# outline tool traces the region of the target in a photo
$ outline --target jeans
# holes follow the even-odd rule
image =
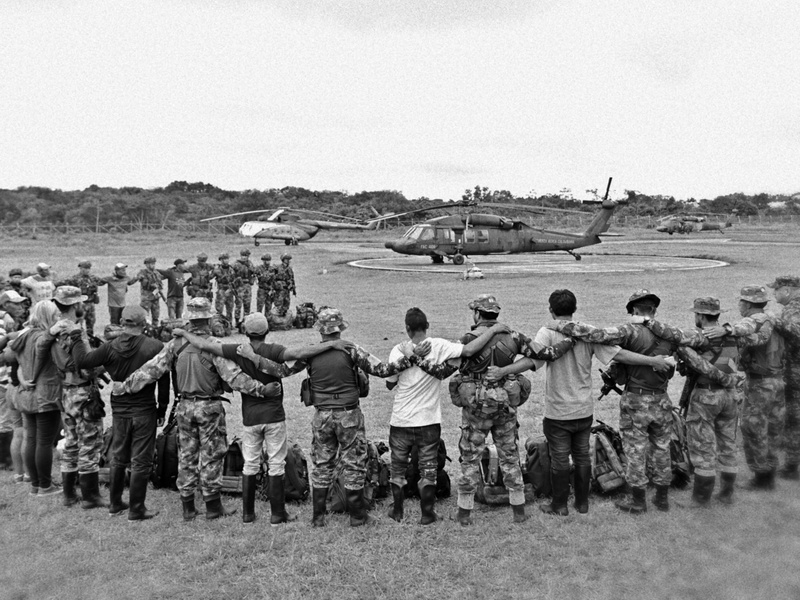
[[[556,420],[545,418],[543,422],[543,431],[548,443],[551,462],[551,471],[561,471],[570,469],[569,457],[571,453],[575,467],[591,467],[589,443],[591,426],[593,421],[593,415],[585,418],[570,420]]]
[[[287,430],[286,421],[277,423],[261,424],[244,427],[242,450],[244,460],[243,475],[256,475],[259,471],[262,458],[262,454],[266,454],[268,462],[268,476],[282,476],[285,471],[285,463],[288,451]]]
[[[180,319],[183,315],[184,301],[183,297],[168,297],[167,299],[168,315],[170,319]]]
[[[132,417],[123,417],[113,416],[112,425],[111,465],[116,468],[125,467],[130,463],[132,473],[141,473],[149,476],[152,466],[155,445],[157,418],[156,412],[150,414]]]
[[[52,483],[52,460],[55,441],[61,426],[61,413],[57,410],[40,413],[23,413],[26,432],[26,442],[24,450],[24,458],[25,466],[31,478],[31,488],[49,488]]]
[[[391,483],[403,487],[407,482],[405,477],[410,458],[411,451],[414,446],[418,446],[418,466],[420,474],[419,488],[429,485],[436,485],[437,479],[438,457],[438,450],[441,437],[441,424],[436,424],[418,427],[390,427],[389,442],[391,453]]]

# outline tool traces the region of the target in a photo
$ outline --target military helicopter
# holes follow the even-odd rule
[[[723,229],[731,227],[732,225],[733,213],[726,221],[708,222],[706,216],[702,215],[693,215],[683,214],[681,215],[670,215],[659,219],[659,224],[655,230],[659,232],[665,232],[672,236],[675,233],[686,234],[704,231],[719,231],[721,234]]]
[[[553,251],[565,251],[577,260],[582,258],[573,251],[579,248],[601,243],[600,235],[605,234],[609,226],[609,221],[616,207],[626,202],[609,200],[608,195],[612,179],[609,178],[605,195],[601,202],[601,207],[583,233],[570,233],[533,227],[521,220],[490,214],[478,214],[471,212],[437,217],[413,226],[399,239],[386,242],[384,246],[400,254],[430,256],[434,264],[442,264],[446,258],[456,265],[464,264],[466,256],[496,254],[529,253]],[[509,204],[489,203],[480,206],[512,209],[540,213],[544,210],[556,210],[560,212],[581,212],[558,209],[543,209],[527,206]],[[449,206],[479,206],[472,202],[455,202]],[[420,211],[410,211],[396,216]]]

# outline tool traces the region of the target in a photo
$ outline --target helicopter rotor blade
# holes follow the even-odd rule
[[[272,208],[270,209],[264,209],[249,211],[240,212],[223,215],[202,219],[201,218],[200,222],[204,222],[222,219],[245,215],[251,214],[255,214],[271,212],[275,212],[277,210]]]

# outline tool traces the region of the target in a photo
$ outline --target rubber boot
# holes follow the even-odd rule
[[[368,512],[364,495],[364,488],[356,490],[346,489],[347,502],[350,516],[350,526],[355,527],[367,525],[374,525],[376,521]]]
[[[286,511],[285,502],[285,496],[284,475],[278,476],[270,476],[270,502],[271,512],[270,523],[272,526],[297,520],[297,515],[290,514]]]
[[[616,507],[632,514],[640,514],[647,511],[647,505],[646,501],[645,488],[641,487],[632,487],[630,490],[630,496],[615,503]]]
[[[775,489],[775,479],[776,471],[773,469],[768,472],[765,484],[766,485],[766,489],[771,491]]]
[[[62,504],[67,507],[71,507],[80,502],[80,499],[76,492],[76,486],[78,482],[78,471],[72,471],[70,472],[62,472],[62,483],[63,499]]]
[[[149,478],[148,473],[133,471],[131,475],[129,490],[129,494],[130,506],[127,521],[136,521],[152,519],[159,514],[159,511],[151,511],[147,509],[145,503]]]
[[[689,506],[691,508],[703,508],[708,506],[713,490],[715,483],[715,476],[704,476],[695,474],[693,493]]]
[[[462,526],[469,526],[473,524],[471,516],[471,510],[458,507],[455,517],[455,520]]]
[[[122,498],[126,471],[126,467],[111,467],[109,470],[109,514],[116,516],[129,509],[129,504],[125,503]]]
[[[436,485],[426,485],[420,489],[420,498],[421,516],[419,524],[424,525],[428,525],[436,522],[440,518],[434,510],[436,502]]]
[[[79,473],[79,480],[82,498],[81,507],[84,509],[105,508],[107,505],[100,495],[99,486],[99,473],[96,471],[91,473]]]
[[[575,498],[574,506],[578,513],[585,514],[589,512],[589,495],[591,479],[591,465],[586,466],[576,467],[574,472]]]
[[[312,490],[312,504],[313,510],[312,527],[323,527],[326,525],[325,516],[327,509],[327,502],[328,488],[317,488],[315,486]]]
[[[195,505],[195,498],[193,494],[192,496],[188,497],[181,496],[182,505],[183,509],[183,521],[193,521],[197,516],[197,511]]]
[[[547,515],[568,516],[568,508],[567,508],[569,492],[570,478],[570,470],[558,470],[556,471],[551,471],[552,493],[552,499],[550,504],[544,505],[540,505],[540,510]]]
[[[7,432],[0,432],[0,469],[5,470],[9,470],[13,469],[13,463],[11,455],[11,444],[13,437],[13,431]]]
[[[716,497],[718,501],[724,504],[729,505],[733,504],[733,500],[734,486],[736,478],[736,473],[722,472],[720,476],[720,490]]]
[[[528,518],[525,511],[525,507],[524,503],[519,505],[512,505],[513,519],[513,523],[521,523],[525,522]]]
[[[655,495],[652,501],[653,505],[660,511],[665,512],[669,511],[669,503],[668,499],[669,487],[668,485],[657,485]]]
[[[779,470],[778,474],[782,479],[789,480],[800,480],[800,473],[798,470],[798,464],[790,463],[787,462],[784,467]]]
[[[242,523],[252,523],[256,520],[255,507],[256,475],[242,475]],[[272,489],[270,487],[270,493],[272,493]]]
[[[395,484],[391,484],[392,491],[393,503],[390,507],[387,515],[398,523],[402,521],[404,514],[403,501],[404,503],[404,495],[403,488],[400,486]],[[420,496],[422,499],[422,490],[420,490]]]
[[[223,506],[219,492],[218,492],[209,496],[204,496],[204,500],[206,505],[206,520],[214,520],[223,517],[234,515],[237,509],[227,509]]]
[[[755,491],[758,490],[771,490],[774,486],[774,473],[770,471],[771,472],[755,472],[753,478],[750,479],[746,485],[746,489]],[[772,488],[770,485],[770,480],[772,483]]]

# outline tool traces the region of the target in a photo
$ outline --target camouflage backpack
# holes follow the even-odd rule
[[[479,476],[475,496],[475,500],[481,503],[491,505],[510,505],[509,493],[504,484],[497,448],[494,444],[487,444],[483,451],[479,465]],[[524,483],[524,491],[526,502],[532,502],[535,496],[533,486],[529,483]],[[524,465],[520,465],[521,471]]]
[[[374,443],[367,440],[368,453],[367,464],[367,471],[365,479],[364,492],[365,501],[370,509],[374,507],[376,499],[384,498],[388,495],[390,487],[390,474],[389,467],[385,461],[381,460],[381,456],[388,452],[388,446],[383,442]],[[339,460],[334,473],[334,480],[328,491],[327,504],[329,512],[348,512],[347,492],[344,486],[343,465]]]
[[[672,407],[672,422],[670,440],[670,453],[672,476],[671,487],[678,489],[685,489],[689,483],[693,469],[689,455],[685,421],[678,407]],[[652,456],[652,448],[648,446],[646,471],[648,479],[651,483],[654,471],[654,462]]]
[[[222,315],[216,314],[211,318],[210,325],[212,336],[220,338],[230,336],[232,331],[230,321]]]
[[[317,313],[314,307],[314,302],[306,302],[296,306],[296,315],[293,323],[295,328],[312,328],[317,319]]]
[[[625,474],[627,465],[627,459],[624,453],[621,436],[616,430],[597,419],[598,424],[592,427],[591,431],[593,435],[592,474],[595,490],[602,492],[610,492],[625,486],[626,482]]]
[[[284,483],[284,501],[303,501],[307,499],[310,489],[308,465],[306,457],[299,444],[289,439],[285,464]],[[270,483],[268,473],[268,465],[262,461],[260,472],[257,476],[256,496],[266,503],[270,497]]]

